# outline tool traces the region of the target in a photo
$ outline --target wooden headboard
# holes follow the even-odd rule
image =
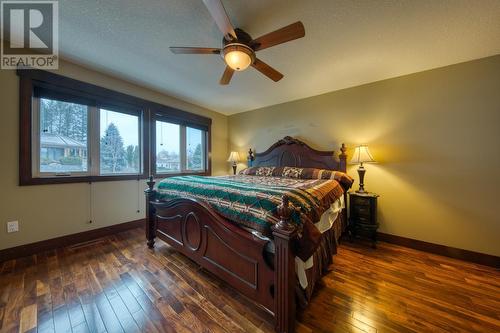
[[[328,169],[346,172],[346,162],[347,158],[345,145],[343,143],[338,156],[338,160],[335,158],[334,151],[320,151],[312,148],[298,139],[287,136],[274,144],[264,152],[255,154],[255,159],[251,166],[281,166],[304,167]]]

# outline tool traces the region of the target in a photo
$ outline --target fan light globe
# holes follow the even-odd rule
[[[227,65],[234,70],[238,71],[242,71],[246,69],[251,63],[251,59],[249,55],[241,51],[229,51],[224,57],[224,59]]]
[[[223,50],[223,57],[226,64],[232,69],[236,71],[242,71],[250,66],[254,59],[254,53],[252,49],[245,45],[241,44],[234,43],[226,46]]]

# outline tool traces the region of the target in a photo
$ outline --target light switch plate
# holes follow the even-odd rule
[[[9,221],[11,222],[7,222],[7,231],[8,233],[17,232],[19,231],[19,226],[18,221]]]

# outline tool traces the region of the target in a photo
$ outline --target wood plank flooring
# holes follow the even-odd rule
[[[154,253],[146,249],[142,230],[135,229],[95,241],[16,260],[0,263],[0,332],[231,332],[273,332],[272,316],[160,241]],[[500,274],[498,270],[383,243],[375,250],[363,244],[343,242],[335,258],[332,271],[324,277],[309,307],[298,315],[298,332],[500,332]]]

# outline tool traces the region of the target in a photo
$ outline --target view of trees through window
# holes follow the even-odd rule
[[[85,105],[44,98],[40,98],[39,119],[40,132],[39,143],[39,172],[56,174],[89,173],[99,175],[138,174],[142,172],[141,167],[142,151],[140,145],[140,119],[139,115],[105,109],[98,109]],[[195,171],[205,171],[205,131],[187,126],[175,124],[163,121],[156,121],[156,172],[161,173]],[[91,172],[89,168],[90,157],[98,162],[98,167]],[[89,148],[89,142],[98,142],[98,146]],[[90,123],[98,126],[90,128]]]
[[[204,170],[204,159],[202,146],[203,140],[203,131],[194,128],[186,127],[186,161],[188,170]]]
[[[62,173],[75,172],[86,172],[88,168],[87,158],[88,154],[87,145],[88,119],[88,107],[84,105],[42,98],[40,100],[40,111],[39,115],[40,123],[40,140],[39,144],[40,150],[39,160],[40,164],[40,172]]]
[[[19,185],[32,185],[144,179],[151,175],[160,178],[178,175],[209,174],[211,119],[158,103],[61,76],[54,73],[27,70],[17,72],[20,82],[20,112],[19,155]]]
[[[58,173],[87,172],[88,168],[88,106],[84,105],[43,98],[40,98],[40,172]],[[139,173],[141,168],[140,161],[141,155],[139,145],[139,117],[134,115],[101,109],[100,114],[100,174],[134,174]]]
[[[139,136],[139,118],[133,115],[101,109],[100,112],[100,174],[113,174],[117,173],[124,174],[134,174],[140,172],[140,159]]]

